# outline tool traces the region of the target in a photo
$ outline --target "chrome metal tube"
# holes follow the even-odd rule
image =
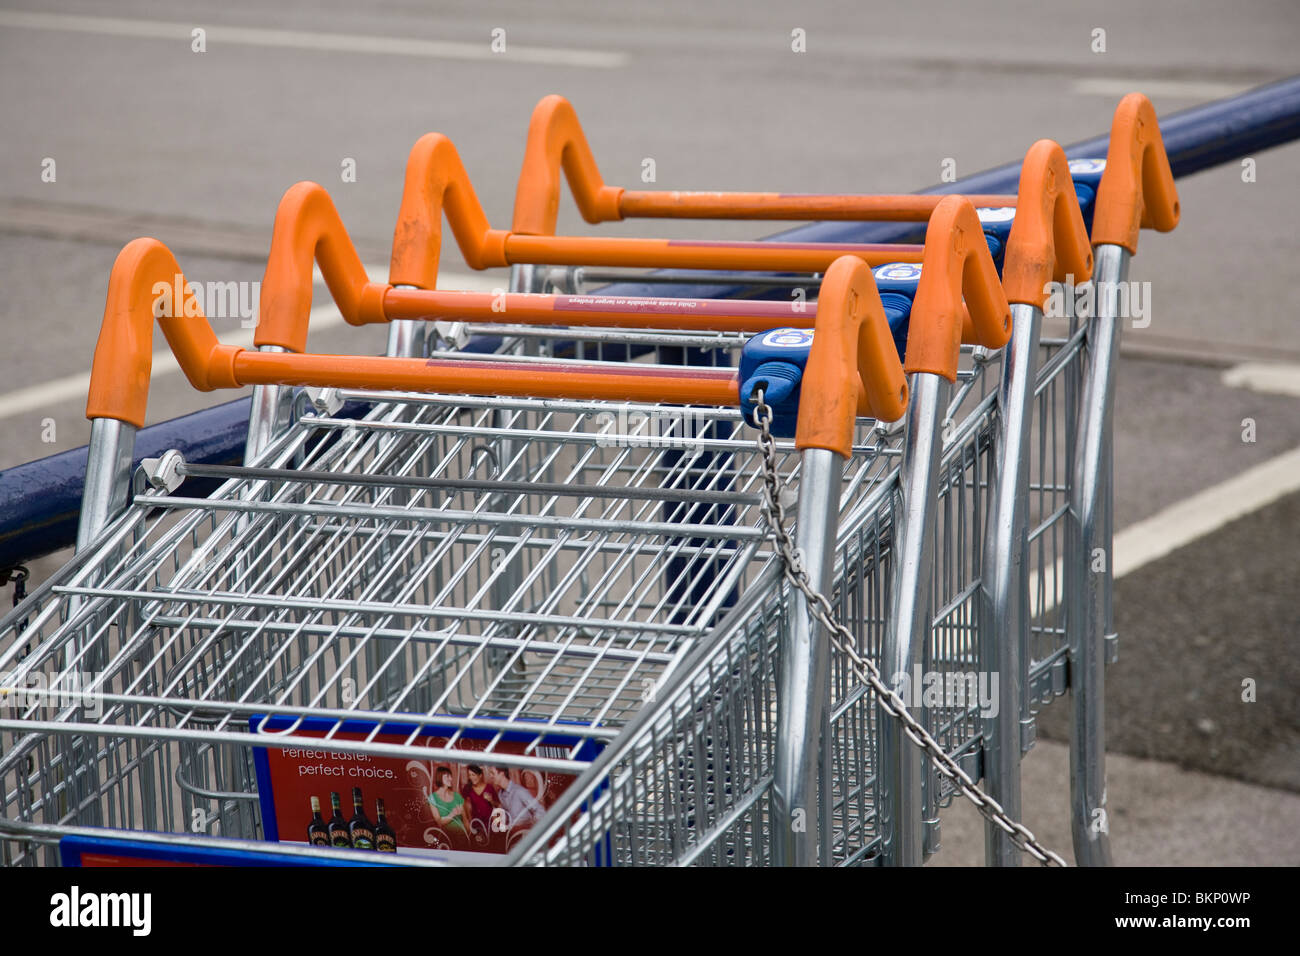
[[[773,791],[773,861],[782,866],[812,866],[818,864],[819,848],[830,821],[823,819],[818,806],[818,768],[829,697],[829,660],[828,637],[810,612],[808,601],[800,591],[792,590],[780,662],[777,745],[775,757]],[[812,448],[802,451],[795,541],[813,587],[825,595],[829,591],[834,562],[843,461],[833,450]],[[830,794],[822,794],[824,804]]]
[[[392,320],[389,324],[386,354],[392,357],[424,357],[427,338],[427,322],[420,320]]]
[[[1030,620],[1029,599],[1028,498],[1030,463],[1030,437],[1034,414],[1035,385],[1042,311],[1032,305],[1012,304],[1012,337],[1005,348],[995,436],[994,460],[997,468],[984,547],[980,595],[979,669],[986,675],[998,674],[997,713],[983,720],[983,767],[986,790],[1013,819],[1020,819],[1021,699],[1027,683]],[[986,863],[991,866],[1019,866],[1021,853],[1001,828],[985,821]]]
[[[502,436],[493,441],[490,447],[484,445],[491,453],[491,477],[495,480],[503,480],[522,475],[524,470],[522,458],[526,452],[527,442]],[[498,569],[492,586],[493,606],[498,609],[506,609],[515,600],[523,579],[522,556],[517,555],[508,564]],[[543,278],[539,270],[531,265],[514,265],[511,269],[509,285],[511,293],[531,293],[539,291]],[[493,410],[491,418],[493,428],[505,431],[518,428],[523,424],[517,411]],[[489,501],[489,508],[495,511],[508,509],[509,503],[505,496],[493,496]],[[514,533],[517,529],[509,528],[507,533]]]
[[[539,291],[544,282],[545,278],[533,264],[516,264],[511,267],[509,283],[509,290],[513,293],[525,293]]]
[[[1095,248],[1096,309],[1088,330],[1089,361],[1083,386],[1067,531],[1067,615],[1072,716],[1070,745],[1072,835],[1076,861],[1080,866],[1103,866],[1111,863],[1105,777],[1104,678],[1107,638],[1113,628],[1113,534],[1112,499],[1114,379],[1123,317],[1119,315],[1119,286],[1127,281],[1130,254],[1122,246],[1103,244]]]
[[[293,392],[291,388],[278,385],[258,385],[253,387],[248,427],[248,433],[243,462],[246,466],[254,465],[264,450],[272,441],[291,421]],[[280,346],[267,345],[259,347],[259,351],[281,353],[288,351]]]
[[[424,320],[391,320],[388,324],[388,334],[386,354],[391,357],[421,358],[427,354],[427,343],[429,323]],[[395,285],[397,289],[417,288],[408,284]]]
[[[499,547],[494,550],[494,571],[490,590],[492,607],[501,613],[527,600],[523,593],[525,556],[517,544],[514,548]],[[503,480],[523,475],[528,443],[502,435],[478,448],[483,452],[476,461],[476,467],[487,467],[492,480]],[[499,671],[508,668],[509,672],[503,679],[499,695],[504,713],[518,703],[511,692],[528,685],[525,661],[518,657],[511,665],[512,652],[494,649],[488,653],[492,668]],[[537,290],[541,280],[540,272],[533,265],[513,265],[510,273],[509,288],[512,293],[529,293]],[[493,430],[508,431],[523,424],[517,411],[494,410],[490,415]],[[493,495],[488,500],[487,509],[496,512],[509,511],[509,496]],[[499,626],[498,632],[504,637],[512,639],[518,634],[518,627],[507,623]],[[506,524],[501,527],[500,533],[511,536],[529,533],[521,527]]]
[[[931,630],[931,591],[938,478],[942,447],[942,426],[952,386],[946,379],[928,372],[911,375],[911,400],[907,415],[901,488],[902,497],[901,518],[897,531],[890,608],[880,666],[883,679],[901,693],[915,716],[923,720],[918,693],[905,693]],[[887,865],[920,865],[923,861],[922,787],[922,754],[904,735],[898,722],[882,714],[880,729],[881,765],[879,779],[879,813],[883,847],[882,860]]]
[[[115,518],[126,506],[129,496],[136,430],[135,426],[114,419],[100,418],[92,421],[85,480],[76,546],[78,552],[84,550],[105,526]]]

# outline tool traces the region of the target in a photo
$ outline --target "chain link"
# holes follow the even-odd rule
[[[859,678],[872,688],[885,712],[899,721],[906,736],[931,757],[937,769],[973,804],[983,817],[1008,835],[1015,846],[1044,865],[1067,866],[1061,857],[1041,844],[1023,824],[1011,818],[996,800],[979,788],[967,772],[959,765],[912,715],[901,697],[885,684],[875,663],[857,653],[853,633],[836,619],[829,600],[812,586],[799,553],[786,529],[786,513],[782,500],[775,441],[771,432],[772,410],[764,401],[764,390],[760,387],[753,392],[754,419],[759,429],[759,445],[763,464],[764,510],[771,526],[787,579],[804,595],[815,618],[827,631],[835,648],[847,657]]]

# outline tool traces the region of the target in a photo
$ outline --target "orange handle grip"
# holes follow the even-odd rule
[[[431,133],[421,137],[412,149],[406,167],[403,194],[394,236],[389,279],[393,285],[409,285],[425,289],[435,289],[441,248],[443,211],[467,263],[474,270],[509,265],[504,248],[507,232],[491,228],[453,142],[441,134]]]
[[[572,104],[562,96],[545,96],[533,111],[516,195],[512,231],[517,235],[554,236],[561,189],[561,173],[567,178],[577,206],[587,223],[618,221],[628,217],[661,218],[874,221],[926,221],[943,197],[928,195],[864,196],[853,195],[629,190],[605,184]],[[976,206],[1014,206],[1014,196],[972,196]]]
[[[616,370],[604,365],[517,363],[487,360],[443,361],[383,357],[254,352],[219,343],[170,251],[158,240],[143,238],[126,245],[113,266],[103,323],[92,367],[86,417],[111,418],[142,427],[146,416],[155,317],[190,384],[201,390],[271,384],[451,392],[472,394],[734,405],[738,402],[736,375],[732,370],[646,367],[632,363]],[[835,262],[824,286],[810,364],[812,410],[805,440],[830,442],[846,456],[851,452],[853,417],[859,412],[891,421],[902,415],[908,393],[869,268],[854,256]],[[833,416],[840,428],[824,428]]]
[[[810,243],[722,242],[651,239],[525,235],[491,228],[452,142],[441,134],[427,134],[418,141],[409,156],[390,269],[390,283],[434,289],[441,249],[441,217],[444,212],[468,265],[476,270],[520,263],[678,268],[811,271],[825,270],[842,253],[857,255],[873,265],[893,261],[918,261],[921,253],[917,246],[890,244],[841,245]]]
[[[234,373],[240,385],[283,385],[434,392],[466,395],[657,402],[727,406],[737,405],[738,387],[734,370],[717,369],[661,368],[630,363],[625,368],[613,369],[605,365],[521,363],[498,360],[433,360],[385,357],[251,352],[239,349],[234,360]]]
[[[605,185],[575,112],[568,100],[558,95],[548,95],[539,102],[532,115],[515,202],[512,232],[523,235],[555,235],[559,203],[561,169],[567,178],[577,206],[588,223],[620,220],[619,202],[623,189]]]
[[[1154,108],[1149,99],[1138,93],[1131,93],[1123,98],[1113,118],[1106,165],[1097,194],[1092,237],[1094,244],[1111,244],[1123,246],[1131,253],[1136,254],[1140,228],[1153,228],[1162,232],[1172,231],[1180,220],[1180,203]]]
[[[1007,242],[1003,273],[1003,284],[1008,302],[1043,307],[1050,291],[1046,286],[1053,280],[1064,283],[1071,275],[1077,283],[1091,277],[1093,260],[1091,247],[1064,151],[1056,142],[1044,139],[1031,146],[1022,164],[1016,213]]]
[[[261,288],[259,318],[254,341],[257,346],[275,345],[293,352],[305,352],[313,285],[313,263],[318,261],[327,286],[346,321],[354,325],[383,320],[383,295],[387,286],[370,283],[360,259],[326,190],[313,182],[301,182],[287,190],[277,210],[269,256]]]
[[[927,372],[955,381],[965,320],[969,318],[969,336],[974,344],[998,349],[1009,340],[1011,327],[1010,309],[974,207],[967,197],[949,194],[937,207],[927,226],[924,261],[910,321],[905,366],[906,373]]]
[[[777,327],[813,328],[817,308],[801,302],[712,299],[653,299],[591,295],[559,295],[524,293],[495,293],[442,290],[387,289],[384,299],[384,319],[430,320],[445,319],[457,321],[633,329],[670,329],[687,331],[757,333]]]
[[[906,244],[860,244],[649,239],[579,236],[524,236],[508,234],[504,244],[508,261],[558,265],[592,265],[624,267],[718,269],[742,271],[766,271],[824,272],[840,255],[853,255],[874,266],[892,262],[920,262],[922,255],[921,246]]]
[[[220,344],[202,312],[200,297],[191,294],[174,256],[161,242],[151,238],[139,238],[126,245],[117,257],[110,278],[104,318],[94,355],[86,411],[87,418],[111,418],[142,428],[145,420],[151,371],[153,328],[155,317],[192,386],[204,392],[223,387],[238,387],[233,368],[234,355],[243,350]]]
[[[219,343],[171,252],[156,239],[142,238],[129,243],[118,256],[110,278],[104,319],[94,357],[86,412],[88,419],[111,418],[142,427],[146,416],[153,347],[152,327],[155,317],[189,382],[200,391],[268,384],[450,392],[466,394],[735,405],[739,397],[734,370],[650,367],[629,363],[626,368],[612,369],[605,365],[519,363],[486,360],[444,361],[366,356],[313,355],[251,351]]]
[[[858,258],[845,256],[837,260],[827,269],[818,299],[818,308],[812,345],[803,376],[796,433],[797,448],[823,448],[835,451],[845,458],[851,457],[854,422],[859,412],[884,421],[895,421],[906,412],[908,388],[870,268]],[[859,403],[859,388],[865,399],[865,409]]]
[[[219,343],[169,249],[155,239],[136,239],[121,251],[111,273],[104,319],[94,357],[86,412],[88,418],[113,418],[142,428],[146,417],[155,317],[190,383],[199,390],[273,384],[453,392],[467,394],[735,405],[738,399],[736,376],[732,370],[646,367],[632,363],[616,370],[603,365],[517,363],[486,360],[449,361],[248,351]],[[882,312],[872,334],[860,333],[865,357],[846,393],[853,412],[859,404],[858,376],[864,384],[863,414],[897,417],[902,411],[887,401],[883,383],[899,384],[902,371],[891,372],[882,355],[898,363]],[[382,315],[384,293],[407,297],[428,295],[365,283],[359,262],[350,263],[336,234],[322,269],[340,274],[333,293],[352,303],[366,321],[374,321],[374,301]],[[310,278],[310,253],[322,243],[312,232],[295,232],[308,256],[276,261],[277,271],[296,280],[285,284],[285,302],[302,295],[301,277]],[[328,235],[337,221],[332,207],[321,204],[319,186],[298,190],[293,208],[313,210],[301,218]],[[793,308],[787,303],[750,303],[756,314],[739,317],[744,325],[771,328],[770,307]],[[680,314],[681,300],[674,300],[665,319],[691,327],[707,327],[715,322],[709,315]],[[836,331],[846,320],[832,309],[817,324],[828,329],[823,350],[845,334]],[[288,327],[296,346],[306,325]],[[846,261],[869,273],[862,260],[850,257]],[[554,310],[542,310],[533,318],[543,320]]]
[[[528,324],[561,324],[640,328],[676,328],[703,331],[761,331],[779,325],[812,326],[813,316],[801,303],[756,302],[720,300],[644,300],[503,293],[490,295],[430,289],[401,289],[370,282],[328,193],[316,183],[302,182],[289,189],[279,205],[262,289],[260,317],[253,343],[258,347],[274,345],[295,353],[305,352],[313,287],[312,263],[317,260],[331,293],[348,323],[359,325],[399,319],[449,319],[496,322],[504,320]],[[739,265],[750,267],[774,261],[788,263],[791,257],[807,257],[809,268],[822,269],[846,249],[870,259],[920,256],[920,246],[887,246],[865,255],[861,247],[821,244],[745,243],[719,250],[704,242],[705,254],[735,257]],[[688,242],[680,248],[667,240],[619,240],[637,244],[639,256],[652,256],[658,250],[676,254],[696,247]],[[562,237],[508,237],[516,240],[576,246],[579,262],[588,243],[610,241]]]
[[[637,191],[624,189],[618,203],[623,218],[860,221],[925,222],[943,197],[933,194],[865,195],[754,192]],[[968,196],[976,206],[1015,206],[1016,196],[973,194]]]

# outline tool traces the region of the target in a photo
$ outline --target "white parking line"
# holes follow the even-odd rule
[[[485,36],[481,43],[241,27],[194,22],[183,22],[41,13],[24,11],[0,11],[0,25],[14,27],[132,37],[183,40],[188,48],[194,28],[201,27],[206,31],[207,50],[214,51],[224,44],[335,52],[421,57],[433,59],[484,60],[493,59],[502,62],[604,69],[622,67],[629,58],[622,52],[531,46],[518,47],[507,41],[505,49],[498,53],[491,50],[491,37]]]
[[[1171,81],[1112,78],[1088,78],[1075,81],[1072,88],[1074,93],[1079,94],[1118,97],[1134,91],[1140,91],[1148,96],[1193,99],[1214,99],[1237,94],[1249,89],[1249,85],[1206,81]]]
[[[1300,397],[1300,365],[1284,363],[1245,363],[1226,370],[1220,378],[1225,386],[1244,388],[1258,392],[1279,394],[1294,397]]]
[[[1154,515],[1116,533],[1114,543],[1114,576],[1118,578],[1169,554],[1233,521],[1300,489],[1300,449],[1294,449],[1175,504]],[[1300,398],[1300,364],[1252,362],[1238,365],[1224,371],[1221,376],[1222,385]],[[1060,561],[1043,571],[1031,573],[1030,594],[1036,595],[1041,577],[1045,592],[1044,613],[1055,607],[1055,597],[1062,568]]]
[[[1118,579],[1168,555],[1236,520],[1254,512],[1300,489],[1300,447],[1253,467],[1240,474],[1186,498],[1116,533],[1113,544],[1114,558],[1113,575]],[[1059,560],[1044,572],[1045,603],[1040,609],[1043,614],[1056,606],[1055,595],[1062,568]],[[1030,573],[1030,598],[1037,593],[1040,573]]]
[[[1236,476],[1193,495],[1117,533],[1114,544],[1114,575],[1121,577],[1282,498],[1300,489],[1300,447],[1255,466]]]

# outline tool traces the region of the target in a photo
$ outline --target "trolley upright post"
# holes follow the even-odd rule
[[[919,687],[907,692],[931,625],[931,575],[934,555],[935,513],[944,422],[952,384],[957,378],[964,301],[974,326],[987,329],[987,344],[1001,347],[1012,332],[1010,311],[975,210],[968,200],[951,197],[937,208],[927,227],[926,252],[909,331],[905,365],[911,388],[901,480],[901,526],[896,533],[896,554],[889,615],[881,656],[881,670],[886,680],[909,704],[919,697]],[[880,720],[880,823],[886,864],[917,865],[922,861],[924,841],[921,806],[922,756],[895,720]],[[933,336],[919,334],[930,322],[941,330]]]
[[[386,351],[387,355],[397,357],[421,357],[428,348],[428,327],[426,323],[415,320],[396,320],[390,323]],[[398,285],[394,288],[416,288],[410,285]]]
[[[1113,632],[1113,409],[1115,368],[1124,317],[1120,312],[1121,290],[1127,281],[1130,257],[1136,252],[1140,227],[1171,231],[1181,217],[1177,194],[1154,108],[1147,98],[1137,93],[1126,96],[1115,113],[1105,168],[1098,191],[1092,238],[1095,249],[1095,313],[1087,327],[1090,358],[1083,389],[1067,539],[1069,649],[1072,710],[1070,747],[1072,836],[1076,860],[1080,865],[1109,865],[1111,860],[1106,792],[1104,730],[1104,675],[1108,638]]]
[[[136,428],[134,424],[106,418],[99,418],[92,421],[86,476],[83,491],[83,503],[79,520],[76,548],[79,552],[90,544],[103,528],[126,504],[130,483]]]
[[[1087,280],[1094,268],[1087,233],[1062,147],[1044,139],[1030,148],[1021,169],[1019,201],[1007,246],[1003,282],[1012,311],[1013,333],[1004,355],[995,440],[996,483],[992,491],[990,526],[986,535],[980,598],[980,670],[998,676],[997,712],[983,721],[983,768],[988,792],[1013,819],[1020,820],[1021,703],[1026,683],[1030,619],[1029,604],[1028,515],[1029,457],[1043,307],[1052,281]],[[986,823],[986,862],[990,865],[1019,865],[1021,853],[1009,834],[991,821]]]
[[[883,308],[869,269],[864,264],[841,258],[826,275],[819,300],[819,321],[823,310],[843,309],[839,322],[831,311],[813,342],[802,391],[796,445],[800,451],[800,479],[795,546],[809,581],[820,594],[829,592],[835,558],[843,462],[851,457],[853,427],[858,407],[853,388],[855,377],[869,393],[880,389],[883,383],[871,382],[865,357],[878,352],[894,353]],[[829,640],[804,594],[796,589],[791,597],[787,631],[779,674],[779,707],[773,786],[773,860],[779,865],[812,865],[830,855],[829,795],[825,781],[819,786],[818,767],[827,768],[829,669]],[[937,211],[933,221],[940,236],[965,212],[973,220],[974,211],[965,200],[954,197]],[[761,366],[741,386],[742,391],[766,389],[773,383],[761,377],[765,366]],[[848,379],[843,356],[851,351],[863,357],[862,373]],[[894,398],[900,402],[906,393],[900,371]],[[925,330],[942,340],[945,329]]]
[[[781,662],[778,697],[781,707],[775,759],[776,775],[772,791],[775,821],[773,857],[777,865],[813,865],[830,854],[830,844],[825,805],[825,785],[818,770],[827,768],[829,672],[827,637],[803,594],[795,589],[790,598],[790,622]],[[842,462],[833,450],[813,447],[800,451],[800,482],[795,543],[811,582],[820,593],[827,593],[832,582]]]
[[[930,597],[934,552],[935,512],[930,503],[937,497],[943,424],[951,393],[951,383],[941,374],[908,370],[912,397],[906,419],[901,486],[901,528],[896,540],[896,568],[891,591],[891,607],[881,659],[881,670],[900,692],[911,679],[931,624]],[[880,725],[880,805],[878,809],[883,843],[882,861],[889,865],[918,865],[923,861],[922,755],[893,721],[883,720]],[[917,699],[916,693],[902,695],[911,703]]]
[[[258,385],[253,387],[251,399],[248,431],[243,460],[245,465],[253,465],[276,436],[289,424],[292,416],[292,390],[280,385]],[[277,345],[261,345],[258,350],[268,352],[284,352],[284,348]]]

